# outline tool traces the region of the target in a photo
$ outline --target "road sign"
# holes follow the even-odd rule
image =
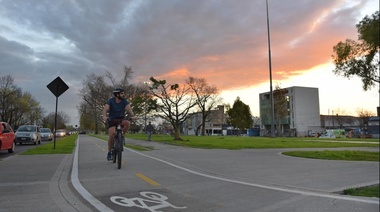
[[[59,77],[57,77],[57,78],[47,85],[47,87],[56,97],[56,101],[55,118],[54,135],[54,150],[55,148],[56,140],[57,122],[58,101],[58,97],[62,94],[69,88],[63,80]]]
[[[63,80],[59,77],[58,77],[52,81],[52,82],[47,85],[47,88],[57,97],[58,97],[62,94],[69,88]]]

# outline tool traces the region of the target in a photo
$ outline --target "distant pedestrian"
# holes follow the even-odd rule
[[[152,134],[154,130],[153,125],[152,127],[151,122],[149,122],[149,123],[146,127],[146,129],[145,129],[148,135],[148,141],[151,141]]]

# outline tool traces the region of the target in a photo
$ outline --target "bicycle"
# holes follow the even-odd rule
[[[114,138],[113,146],[111,151],[113,163],[116,163],[117,160],[117,166],[119,170],[121,167],[122,159],[122,155],[124,144],[123,139],[124,137],[122,131],[123,127],[121,124],[124,119],[131,121],[131,119],[129,118],[120,118],[112,120],[116,122],[116,132]]]

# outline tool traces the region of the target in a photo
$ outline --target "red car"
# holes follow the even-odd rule
[[[15,149],[15,134],[13,130],[9,124],[5,122],[0,122],[0,150],[8,150],[9,153],[13,153]]]

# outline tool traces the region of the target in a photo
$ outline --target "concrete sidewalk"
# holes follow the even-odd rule
[[[91,205],[87,203],[83,199],[76,191],[73,187],[70,181],[70,176],[72,165],[73,154],[54,154],[50,155],[15,155],[7,158],[0,162],[0,211],[12,211],[16,212],[35,211],[94,211]]]

